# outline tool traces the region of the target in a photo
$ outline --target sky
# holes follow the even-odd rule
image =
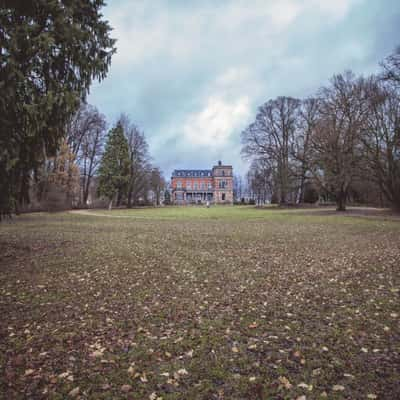
[[[245,174],[248,165],[241,157],[240,133],[254,120],[259,106],[265,102],[278,96],[290,96],[303,98],[314,95],[321,86],[327,85],[333,74],[340,73],[350,69],[358,74],[370,74],[379,71],[379,63],[400,44],[400,0],[198,0],[109,0],[102,12],[113,28],[111,36],[117,39],[117,52],[113,57],[109,75],[102,81],[93,83],[88,101],[104,113],[111,128],[123,111],[146,134],[154,164],[162,169],[165,177],[169,178],[173,169],[209,169],[219,161],[233,165],[234,173]]]

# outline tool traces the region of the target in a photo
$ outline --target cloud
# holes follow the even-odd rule
[[[312,0],[308,3],[310,3],[310,7],[314,7],[318,9],[320,13],[329,18],[326,22],[336,22],[344,18],[349,12],[353,6],[359,4],[363,2],[363,0],[323,0],[325,1],[317,0]]]
[[[378,2],[363,0],[259,0],[204,0],[200,2],[173,0],[113,0],[102,10],[114,29],[113,36],[117,38],[117,53],[113,58],[110,74],[105,81],[92,87],[89,101],[106,114],[110,123],[115,121],[120,112],[126,112],[146,133],[154,160],[168,174],[173,167],[205,168],[220,158],[240,167],[240,133],[255,116],[258,106],[266,101],[279,95],[303,97],[311,95],[334,74],[350,68],[357,73],[370,73],[377,69],[379,61],[398,44],[400,4],[397,0],[382,0]]]
[[[231,136],[243,122],[243,120],[247,120],[250,114],[249,101],[248,97],[244,96],[237,99],[234,99],[229,102],[219,97],[209,97],[204,108],[200,111],[188,116],[187,120],[183,127],[183,140],[193,146],[198,146],[220,148],[227,145]]]
[[[200,55],[207,51],[215,52],[222,48],[227,52],[231,49],[232,55],[236,53],[235,46],[231,46],[233,38],[243,48],[243,43],[247,38],[246,32],[250,32],[254,39],[273,39],[287,30],[295,23],[298,18],[316,14],[326,18],[325,23],[334,22],[345,17],[353,5],[362,0],[284,0],[276,1],[254,0],[250,6],[247,0],[214,2],[205,2],[193,4],[189,7],[180,7],[171,3],[167,9],[165,2],[155,0],[151,2],[144,1],[124,2],[110,9],[108,16],[114,28],[114,35],[117,39],[118,51],[113,61],[117,67],[131,67],[135,65],[150,62],[156,58],[166,58],[183,62]],[[248,42],[247,47],[252,48],[253,44]]]

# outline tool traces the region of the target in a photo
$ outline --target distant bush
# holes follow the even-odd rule
[[[278,204],[279,202],[278,196],[277,193],[273,193],[271,197],[271,204]]]
[[[312,204],[317,202],[319,198],[319,194],[316,188],[311,184],[306,184],[305,189],[303,202],[306,203],[310,203]]]
[[[64,187],[58,184],[50,183],[46,192],[46,197],[43,203],[43,208],[47,211],[59,211],[66,210],[71,208],[71,204],[68,200],[68,197]]]

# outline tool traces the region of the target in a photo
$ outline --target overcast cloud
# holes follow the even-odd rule
[[[117,40],[117,53],[114,57],[109,75],[104,82],[93,84],[88,101],[106,115],[110,124],[114,123],[121,112],[127,113],[145,132],[154,162],[162,168],[167,178],[174,168],[209,168],[219,159],[243,173],[246,167],[240,156],[240,132],[254,119],[258,106],[269,99],[282,95],[301,97],[310,96],[334,74],[350,69],[357,73],[369,74],[377,71],[379,62],[400,44],[400,2],[395,0],[290,0],[204,1],[110,0],[103,12],[114,29],[113,35]]]

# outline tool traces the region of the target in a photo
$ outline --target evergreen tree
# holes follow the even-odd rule
[[[98,195],[105,197],[109,200],[109,208],[111,209],[113,200],[117,195],[117,205],[119,205],[123,196],[126,192],[127,187],[129,180],[129,168],[130,164],[128,143],[124,133],[124,131],[120,122],[118,122],[115,128],[110,131],[109,136],[101,162],[99,169],[99,178]]]
[[[104,20],[100,10],[104,4],[103,0],[51,0],[3,0],[0,6],[0,216],[12,213],[18,204],[29,202],[29,180],[32,175],[43,163],[46,158],[55,156],[65,134],[65,126],[77,108],[81,99],[85,97],[93,79],[103,79],[107,74],[114,48],[115,41],[109,37],[111,29],[108,22]]]

